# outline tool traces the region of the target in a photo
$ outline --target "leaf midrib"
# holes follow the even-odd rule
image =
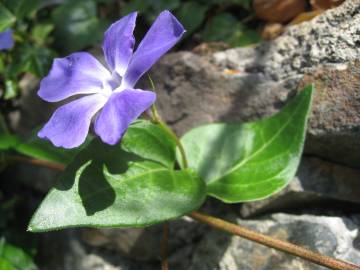
[[[113,185],[110,187],[108,187],[96,190],[96,191],[89,194],[88,193],[86,197],[85,195],[82,199],[83,202],[87,201],[88,199],[96,195],[97,194],[109,189],[115,189],[119,187],[124,181],[130,181],[140,177],[142,177],[148,174],[150,174],[162,171],[171,171],[166,168],[159,168],[155,169],[152,169],[142,173],[123,179],[119,179],[119,181],[118,185]]]
[[[240,168],[247,162],[254,158],[273,142],[283,131],[288,125],[290,123],[294,116],[298,111],[301,106],[302,102],[299,102],[296,107],[296,108],[291,114],[291,115],[282,127],[275,133],[273,137],[269,140],[261,147],[257,150],[251,155],[244,159],[239,163],[219,177],[215,179],[208,182],[208,186],[209,185],[220,180],[224,177],[230,174],[236,170]]]

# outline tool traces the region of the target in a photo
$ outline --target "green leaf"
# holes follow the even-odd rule
[[[5,4],[5,6],[11,10],[14,15],[19,19],[23,19],[22,18],[30,15],[38,9],[43,1],[44,0],[4,0]]]
[[[258,43],[261,41],[261,37],[259,33],[258,32],[248,28],[244,25],[240,23],[239,22],[236,30],[230,38],[229,36],[228,42],[231,46],[236,47],[244,47],[249,45]]]
[[[207,182],[208,194],[221,200],[230,203],[258,200],[269,196],[285,187],[294,176],[300,160],[304,143],[307,119],[311,104],[313,86],[308,86],[278,113],[271,117],[255,122],[243,124],[227,124],[223,123],[206,125],[194,129],[183,136],[182,140],[188,159],[189,167],[193,169]]]
[[[235,26],[237,25],[237,21],[236,17],[235,17],[229,13],[220,13],[211,19],[207,24],[203,32],[203,39],[206,41],[217,41],[226,40],[232,35],[235,30]]]
[[[147,158],[160,163],[169,168],[173,168],[176,154],[175,155],[176,144],[172,138],[169,134],[165,132],[159,125],[152,124],[150,121],[139,120],[132,124],[126,133],[122,140],[122,147],[125,151],[129,151],[144,158]]]
[[[5,58],[4,55],[0,55],[0,74],[4,72],[5,70],[5,64],[6,66],[5,62]]]
[[[0,114],[0,151],[3,150],[7,150],[15,146],[19,143],[19,139],[15,136],[10,134],[10,133],[8,129],[4,118],[2,114]]]
[[[54,52],[49,49],[41,47],[34,46],[30,44],[24,44],[19,47],[16,53],[15,58],[12,64],[8,66],[6,71],[7,75],[13,78],[19,75],[24,72],[29,72],[33,74],[38,77],[42,77],[45,76],[50,68],[52,60],[54,56]]]
[[[38,269],[36,265],[34,263],[31,256],[30,256],[24,251],[20,248],[16,246],[10,244],[5,241],[5,239],[0,239],[0,269],[3,270],[34,270]]]
[[[0,150],[6,150],[10,149],[14,147],[19,143],[19,139],[15,136],[10,134],[2,133],[0,133]]]
[[[249,28],[240,22],[237,21],[236,17],[235,17],[229,13],[224,12],[217,15],[208,22],[203,32],[203,39],[208,42],[218,41],[222,41],[227,43],[234,47],[239,46],[246,46],[251,44],[258,43],[261,39],[260,35],[255,31]]]
[[[5,80],[5,92],[3,97],[5,100],[9,100],[14,98],[18,95],[19,91],[19,87],[17,83],[13,80]]]
[[[107,23],[103,20],[99,20],[96,15],[97,11],[96,3],[92,1],[82,0],[76,1],[68,1],[58,7],[53,11],[52,15],[55,26],[55,37],[57,46],[66,53],[82,49],[88,46],[94,45],[102,40],[104,30],[106,29]]]
[[[111,146],[103,144],[98,140],[94,140],[87,148],[83,150],[67,168],[56,187],[51,190],[38,209],[32,219],[28,229],[34,232],[45,231],[64,228],[84,226],[91,227],[141,227],[161,222],[181,216],[198,208],[203,202],[206,196],[205,185],[191,170],[175,171],[168,168],[157,162],[152,161],[149,155],[147,159],[123,150],[120,145]],[[153,160],[159,158],[155,156]]]
[[[12,150],[16,151],[21,154],[34,158],[38,159],[66,165],[70,163],[73,160],[74,156],[78,154],[82,148],[69,149],[59,148],[52,145],[49,141],[41,139],[36,135],[36,131],[28,138],[24,140],[19,137],[15,135],[10,134],[1,115],[0,116],[0,151],[8,150]],[[88,141],[81,147],[85,147],[89,141]]]
[[[52,51],[46,48],[36,47],[30,46],[26,46],[23,51],[23,53],[21,57],[22,69],[23,71],[32,73],[38,77],[42,77],[46,75],[50,67],[54,54]]]
[[[183,25],[186,30],[186,35],[191,35],[202,23],[205,17],[205,14],[209,7],[208,5],[203,5],[196,3],[198,2],[190,1],[192,2],[187,2],[183,4],[176,14],[176,16]]]
[[[47,24],[38,24],[33,27],[31,35],[35,42],[40,45],[44,45],[46,42],[49,35],[54,28],[54,25],[49,23],[45,23]]]
[[[16,17],[2,4],[0,2],[0,32],[2,32],[6,30],[7,29],[12,26],[12,24],[16,21]]]
[[[66,165],[70,163],[73,159],[80,151],[83,148],[67,149],[61,148],[53,146],[49,141],[41,139],[35,133],[26,140],[22,142],[19,138],[17,144],[12,146],[14,150],[24,155],[34,158],[62,164]],[[88,143],[85,143],[84,147]]]
[[[237,5],[239,5],[247,9],[250,9],[251,7],[252,0],[227,0],[231,3]]]
[[[152,23],[159,14],[161,11],[166,10],[172,11],[176,9],[180,6],[181,2],[180,0],[159,0],[155,1],[151,0],[131,0],[130,2],[125,5],[121,12],[122,16],[126,15],[131,12],[136,11],[140,11],[140,13],[144,14],[146,19],[148,23]]]

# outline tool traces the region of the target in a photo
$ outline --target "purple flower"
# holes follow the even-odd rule
[[[95,133],[100,136],[103,142],[114,145],[119,141],[129,125],[154,103],[156,96],[154,92],[133,88],[141,76],[150,69],[155,62],[172,47],[176,44],[184,32],[184,28],[169,11],[163,11],[157,18],[135,51],[133,52],[135,40],[133,33],[136,21],[137,13],[132,13],[122,18],[110,26],[104,35],[103,49],[108,70],[91,55],[85,52],[74,53],[64,58],[55,59],[48,75],[41,81],[38,95],[46,101],[51,102],[60,101],[72,96],[81,94],[83,96],[60,107],[56,110],[50,119],[38,133],[39,138],[49,139],[56,146],[67,148],[77,147],[83,143],[87,135],[92,118],[98,113],[94,125]]]
[[[0,50],[4,50],[12,48],[14,46],[14,42],[12,34],[13,34],[12,30],[10,29],[9,29],[5,31],[0,33]]]

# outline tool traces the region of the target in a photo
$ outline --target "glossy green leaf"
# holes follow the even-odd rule
[[[56,187],[51,190],[34,215],[29,226],[29,231],[44,231],[70,227],[88,226],[86,227],[137,227],[150,225],[181,216],[198,208],[204,200],[206,194],[204,182],[197,177],[191,170],[175,171],[167,168],[161,164],[150,160],[150,156],[146,159],[142,158],[137,155],[124,151],[120,145],[110,146],[102,143],[98,140],[94,140],[88,147],[81,152],[67,168]],[[158,159],[155,155],[154,160]]]
[[[279,112],[271,117],[255,122],[243,124],[210,124],[196,128],[185,134],[182,140],[188,159],[189,167],[193,169],[207,182],[208,194],[229,203],[257,200],[267,197],[285,187],[294,176],[300,160],[304,143],[307,119],[311,103],[313,86],[308,86]]]
[[[2,32],[12,26],[12,24],[16,21],[16,17],[2,4],[0,2],[0,32]]]
[[[123,138],[121,143],[124,150],[128,151],[144,158],[147,158],[160,163],[169,168],[173,168],[175,160],[175,155],[176,144],[170,135],[164,131],[159,125],[152,124],[151,122],[142,120],[138,120],[130,126],[130,127]]]
[[[0,239],[0,269],[3,270],[34,270],[38,269],[36,265],[34,263],[31,256],[30,256],[24,251],[20,248],[10,244],[5,241],[5,239]]]

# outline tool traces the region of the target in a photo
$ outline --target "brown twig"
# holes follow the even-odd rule
[[[160,248],[161,248],[161,256],[162,270],[169,270],[168,262],[167,257],[167,251],[168,239],[169,227],[168,223],[164,223],[163,226],[163,234],[162,236]]]
[[[297,256],[313,263],[333,269],[338,270],[353,270],[360,269],[360,267],[328,256],[317,253],[305,248],[265,235],[253,231],[235,224],[233,224],[224,220],[204,214],[197,212],[192,212],[190,215],[192,218],[200,222],[204,223],[221,230],[247,239],[260,244]]]
[[[6,158],[9,159],[7,160],[17,162],[24,163],[37,166],[44,167],[50,169],[59,171],[63,171],[65,170],[65,166],[61,164],[47,161],[43,160],[35,159],[22,156],[11,156]]]

